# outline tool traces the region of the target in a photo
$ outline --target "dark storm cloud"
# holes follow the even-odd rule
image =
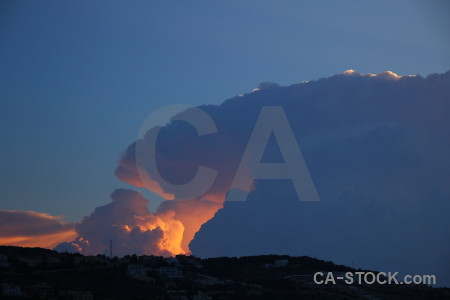
[[[218,170],[218,177],[214,184],[200,199],[222,203],[229,188],[262,106],[283,106],[322,201],[318,203],[283,203],[287,199],[297,199],[297,194],[286,192],[290,185],[273,185],[268,189],[261,186],[261,181],[247,203],[229,203],[201,228],[189,246],[194,254],[205,256],[230,255],[247,255],[257,253],[283,253],[316,255],[348,264],[355,260],[359,266],[383,269],[437,273],[448,281],[450,266],[447,261],[450,244],[450,223],[449,219],[450,179],[450,73],[432,75],[425,78],[418,76],[400,76],[392,72],[377,74],[363,74],[350,70],[339,75],[284,87],[265,83],[250,93],[230,99],[218,106],[202,106],[215,121],[219,133],[206,137],[199,137],[190,125],[174,122],[164,127],[158,142],[159,151],[157,159],[161,174],[173,182],[188,182],[200,164]],[[119,178],[137,186],[144,186],[136,170],[132,145],[120,161],[116,173]],[[275,149],[269,145],[268,159],[276,159],[270,149]],[[258,194],[258,189],[266,191]]]

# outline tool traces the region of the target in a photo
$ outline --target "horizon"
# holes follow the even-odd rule
[[[450,287],[450,184],[450,50],[450,3],[443,0],[363,3],[356,0],[341,2],[276,1],[180,2],[76,2],[50,0],[44,3],[5,1],[0,5],[0,100],[2,171],[0,175],[0,245],[44,248],[86,255],[108,254],[112,245],[118,257],[129,254],[174,257],[180,254],[201,257],[235,257],[274,254],[315,257],[338,264],[383,272],[435,275],[443,286]]]

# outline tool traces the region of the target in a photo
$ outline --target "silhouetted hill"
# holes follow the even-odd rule
[[[0,294],[2,299],[98,299],[265,299],[430,299],[450,299],[450,290],[445,288],[433,288],[427,285],[388,285],[348,284],[338,279],[332,284],[326,285],[314,283],[313,276],[317,271],[337,277],[347,273],[369,272],[305,256],[299,257],[284,255],[269,255],[234,257],[222,257],[201,259],[194,256],[180,255],[173,257],[127,255],[121,258],[116,257],[110,258],[103,255],[85,256],[78,253],[59,253],[48,249],[0,246]]]

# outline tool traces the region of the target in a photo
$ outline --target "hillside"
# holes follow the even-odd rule
[[[103,255],[86,256],[76,253],[59,253],[48,249],[0,246],[0,278],[2,299],[153,299],[335,299],[450,299],[450,289],[442,288],[435,288],[425,285],[387,285],[347,284],[341,280],[329,285],[316,284],[313,279],[315,272],[330,273],[336,276],[350,272],[363,271],[309,257],[299,257],[271,255],[240,257],[226,257],[203,259],[192,256],[180,255],[174,258],[166,258],[158,256],[130,256],[109,258]]]

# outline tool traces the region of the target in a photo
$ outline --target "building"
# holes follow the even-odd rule
[[[181,266],[181,264],[179,260],[175,257],[169,257],[165,259],[165,262],[170,265],[176,266],[177,267]]]
[[[162,278],[182,278],[184,277],[183,272],[179,269],[175,267],[160,267],[158,270],[159,273]]]
[[[138,257],[138,260],[140,263],[150,265],[148,264],[153,264],[157,261],[155,257],[153,256],[143,255]]]
[[[150,283],[154,283],[155,281],[154,279],[148,276],[147,275],[148,268],[147,268],[140,264],[129,264],[127,270],[127,275],[132,278]]]
[[[36,296],[40,299],[56,299],[54,288],[47,283],[46,282],[42,282],[40,283],[29,287],[29,288],[34,296]]]
[[[216,277],[205,275],[200,275],[200,278],[199,278],[194,281],[202,285],[207,286],[218,285],[222,285],[226,284],[226,281],[222,279],[220,279]]]
[[[20,297],[23,295],[22,290],[20,286],[7,283],[1,283],[1,286],[2,296],[15,297]]]
[[[131,277],[133,277],[146,276],[147,270],[143,265],[139,264],[129,264],[127,268],[127,275]]]
[[[198,293],[194,295],[192,299],[195,300],[212,300],[212,297],[208,295],[203,292],[199,291]]]

